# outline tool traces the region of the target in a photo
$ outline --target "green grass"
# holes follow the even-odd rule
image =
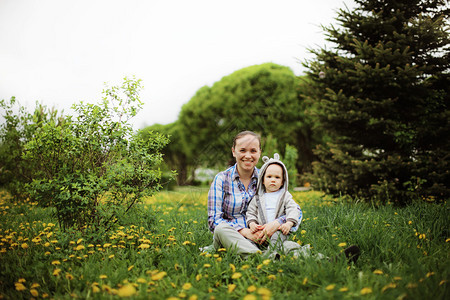
[[[450,213],[448,204],[417,203],[403,208],[388,206],[376,208],[363,203],[353,204],[323,196],[317,192],[294,193],[294,197],[301,206],[304,214],[304,221],[292,239],[303,245],[310,244],[314,253],[321,253],[334,258],[348,245],[357,244],[363,250],[356,265],[348,265],[343,259],[333,262],[313,258],[301,259],[285,256],[278,261],[265,260],[259,255],[253,255],[244,260],[229,251],[222,251],[210,254],[201,254],[198,248],[212,243],[212,234],[207,230],[206,193],[205,189],[184,188],[175,192],[163,192],[147,200],[141,209],[123,218],[121,226],[104,236],[84,235],[76,231],[63,233],[58,228],[48,209],[40,208],[32,203],[12,204],[4,193],[0,197],[0,298],[11,299],[47,298],[70,299],[74,297],[92,299],[111,299],[129,295],[135,299],[314,299],[449,299],[450,241]]]

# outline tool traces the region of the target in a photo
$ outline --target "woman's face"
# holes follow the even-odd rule
[[[251,135],[246,135],[237,139],[235,146],[232,150],[233,155],[236,159],[237,164],[238,166],[238,170],[245,171],[252,171],[258,162],[261,154],[260,146],[258,138]]]

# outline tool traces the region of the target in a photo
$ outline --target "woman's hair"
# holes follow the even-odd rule
[[[233,142],[233,149],[236,145],[236,142],[238,139],[247,135],[250,135],[258,139],[260,150],[261,148],[261,139],[260,135],[252,131],[250,131],[246,130],[239,133],[234,137]]]

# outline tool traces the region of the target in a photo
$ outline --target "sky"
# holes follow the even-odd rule
[[[300,63],[313,57],[308,50],[326,46],[325,35],[320,25],[336,25],[337,8],[351,8],[355,5],[351,0],[195,0],[0,0],[0,99],[9,99],[14,95],[18,102],[32,110],[37,102],[71,114],[71,105],[82,101],[92,103],[100,102],[105,85],[120,85],[124,77],[141,79],[144,87],[139,96],[145,106],[132,121],[133,128],[138,129],[157,123],[168,124],[177,120],[182,105],[188,102],[198,89],[206,85],[211,86],[222,78],[244,67],[270,62],[290,67],[295,75],[302,75],[305,69]]]

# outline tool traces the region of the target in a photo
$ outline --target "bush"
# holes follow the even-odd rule
[[[82,103],[72,106],[77,116],[64,118],[63,122],[49,121],[38,128],[33,136],[25,145],[23,158],[34,167],[32,181],[27,186],[27,191],[40,205],[54,207],[59,224],[65,229],[69,227],[107,229],[121,216],[127,212],[144,196],[151,195],[160,188],[161,172],[158,167],[162,160],[161,149],[169,142],[165,136],[154,133],[151,138],[144,140],[138,134],[134,134],[128,122],[138,111],[142,105],[138,97],[141,87],[140,80],[129,79],[125,78],[122,86],[108,88],[103,91],[104,97],[100,104],[86,104]]]

